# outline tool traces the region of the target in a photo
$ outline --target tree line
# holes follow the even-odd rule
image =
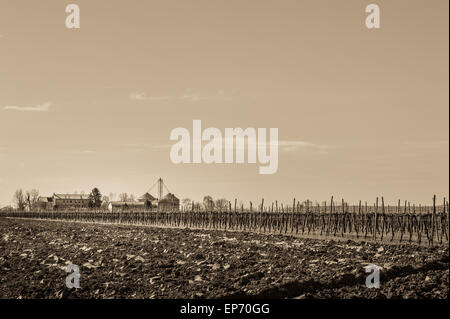
[[[21,211],[28,210],[33,210],[38,208],[40,193],[38,189],[33,189],[25,191],[22,189],[18,189],[14,192],[13,199],[13,203],[16,209]],[[103,196],[98,188],[94,187],[89,195],[89,208],[107,208],[109,204],[109,196]]]

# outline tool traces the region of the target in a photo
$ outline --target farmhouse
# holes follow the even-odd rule
[[[90,198],[89,200],[89,195],[83,194],[53,194],[53,206],[57,209],[65,210],[66,209],[76,209],[89,208]]]
[[[42,196],[38,198],[37,204],[37,208],[41,210],[53,210],[51,209],[60,210],[81,209],[85,209],[89,208],[89,201],[90,203],[89,195],[81,194],[54,194],[50,197],[46,197]]]

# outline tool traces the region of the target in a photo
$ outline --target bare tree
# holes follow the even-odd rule
[[[215,202],[215,208],[218,210],[223,210],[227,208],[228,204],[228,200],[224,198],[220,198],[222,199],[217,199]]]
[[[22,189],[19,189],[15,191],[13,198],[13,200],[18,210],[24,210],[26,205],[25,197]]]
[[[119,201],[123,202],[127,202],[128,200],[128,194],[126,193],[120,193],[119,196]]]
[[[39,197],[39,191],[36,189],[31,189],[33,190],[26,191],[25,198],[26,206],[30,211],[35,208]]]
[[[135,202],[136,200],[136,199],[135,195],[130,193],[128,196],[128,201],[131,202]]]
[[[107,210],[110,202],[110,198],[109,197],[104,195],[103,197],[102,195],[102,201],[101,208],[106,210],[106,208]]]
[[[206,210],[210,209],[210,210],[214,209],[214,201],[212,197],[213,196],[206,195],[203,199],[203,205],[205,209]]]
[[[183,207],[185,208],[183,209],[190,209],[192,205],[192,203],[191,199],[187,198],[183,198],[181,202]]]

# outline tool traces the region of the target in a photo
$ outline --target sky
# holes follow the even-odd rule
[[[371,202],[378,196],[393,204],[399,199],[430,205],[434,193],[440,198],[449,194],[449,4],[447,0],[379,1],[381,29],[367,29],[365,8],[371,1],[203,0],[183,1],[163,0],[159,1],[73,0],[80,7],[81,29],[67,29],[65,7],[69,2],[52,0],[46,1],[0,0],[0,207],[11,204],[14,190],[37,188],[43,196],[55,193],[87,192],[97,186],[103,194],[128,192],[140,196],[160,177],[177,197],[201,201],[204,195],[256,203],[276,201],[292,203],[292,199],[325,201],[332,197],[354,203],[360,200]],[[203,128],[278,128],[279,149],[278,170],[274,175],[258,174],[258,164],[174,164],[170,159],[170,131],[181,126],[192,132],[193,120],[201,120]]]

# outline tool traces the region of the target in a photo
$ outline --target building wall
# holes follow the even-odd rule
[[[126,207],[124,204],[114,204],[110,203],[110,204],[108,207],[109,210],[114,213],[114,212],[131,211],[147,211],[149,210],[145,208],[145,205],[133,203],[127,203]]]
[[[49,210],[53,209],[53,203],[51,202],[38,202],[37,204],[37,208],[40,210]]]
[[[89,208],[89,199],[62,199],[54,198],[54,204],[57,208],[58,209],[63,209],[74,208],[72,209],[81,208]]]
[[[171,202],[160,201],[158,205],[158,210],[161,211],[178,211],[179,209],[179,201]]]

